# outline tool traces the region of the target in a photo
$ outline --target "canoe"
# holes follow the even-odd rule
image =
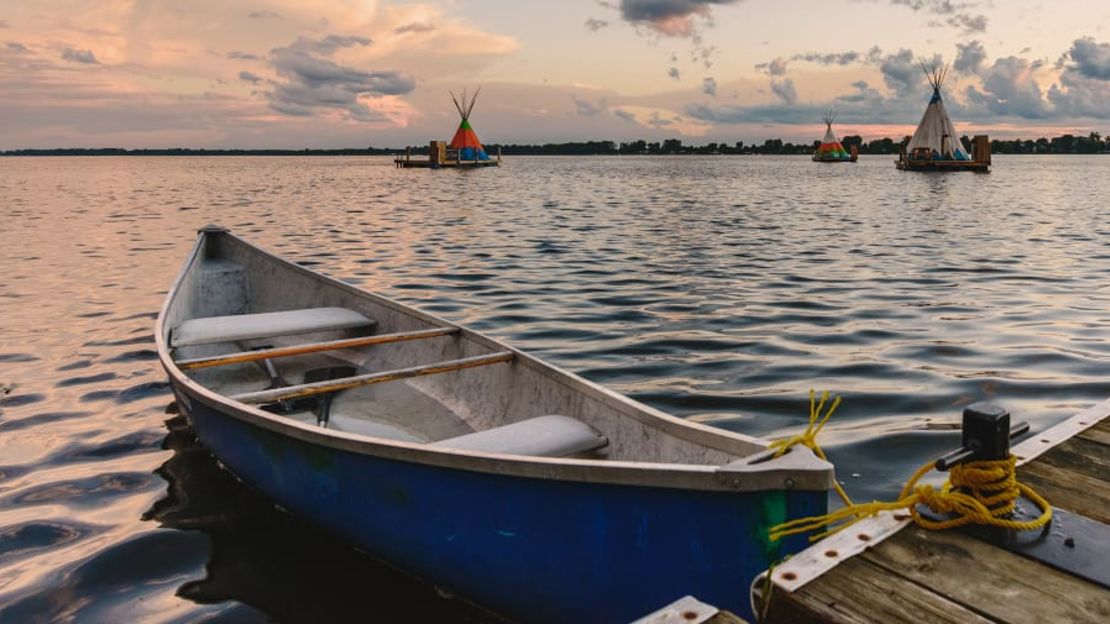
[[[786,519],[825,513],[833,469],[802,446],[773,458],[766,441],[668,415],[543,362],[490,337],[271,255],[215,225],[203,228],[158,317],[155,333],[159,355],[181,412],[187,416],[198,438],[230,472],[283,508],[450,593],[509,618],[540,622],[628,622],[688,594],[751,618],[747,588],[754,577],[771,564],[806,545],[801,537],[769,543],[766,528]]]

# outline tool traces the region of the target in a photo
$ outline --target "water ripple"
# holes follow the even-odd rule
[[[990,176],[905,174],[880,157],[832,171],[799,158],[513,158],[500,170],[469,173],[398,171],[381,158],[11,158],[0,160],[0,200],[11,237],[0,252],[0,332],[0,620],[189,621],[212,619],[311,621],[338,619],[370,603],[384,620],[482,621],[488,618],[394,572],[280,512],[225,473],[195,441],[175,412],[153,345],[152,323],[200,225],[217,222],[297,262],[511,341],[514,345],[675,415],[749,434],[780,437],[804,428],[808,388],[830,388],[846,398],[823,437],[849,492],[860,499],[893,495],[915,466],[957,444],[959,409],[976,399],[1000,402],[1037,431],[1110,394],[1105,372],[1110,350],[1107,196],[1110,184],[1106,159],[998,156]]]

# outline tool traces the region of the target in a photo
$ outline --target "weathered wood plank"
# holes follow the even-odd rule
[[[1080,433],[1077,437],[1105,445],[1110,446],[1110,418]]]
[[[1105,418],[1091,427],[1091,429],[1105,433],[1110,433],[1110,418]]]
[[[960,532],[948,531],[928,531],[912,525],[861,556],[865,559],[888,570],[893,575],[898,575],[927,587],[941,596],[969,607],[988,617],[1012,624],[1058,622],[1102,624],[1110,620],[1110,591],[1084,580],[999,548]]]
[[[747,621],[732,613],[727,611],[720,611],[704,623],[706,624],[748,624]]]
[[[920,623],[985,624],[991,621],[964,607],[860,557],[855,557],[842,562],[834,572],[822,576],[792,594],[772,595],[771,607],[764,622],[769,624],[818,623],[854,624],[891,623]]]
[[[1033,488],[1054,506],[1074,512],[1105,523],[1110,523],[1110,482],[1079,471],[1054,465],[1041,461],[1037,461],[1027,465],[1019,467],[1017,471],[1018,479]]]
[[[1105,481],[1110,479],[1110,446],[1100,444],[1096,442],[1077,437],[1069,440],[1046,453],[1037,459],[1034,464],[1041,462],[1075,471]],[[1110,490],[1110,481],[1107,481],[1104,487]]]

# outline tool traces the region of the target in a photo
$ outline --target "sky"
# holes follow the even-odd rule
[[[190,148],[265,148],[402,147],[450,137],[459,121],[448,91],[482,89],[471,122],[485,143],[535,143],[598,139],[619,140],[679,138],[685,143],[760,142],[771,137],[806,143],[823,136],[822,114],[835,109],[838,135],[859,134],[867,140],[911,134],[932,92],[918,64],[950,66],[943,96],[959,132],[1004,137],[1034,137],[1097,131],[1110,135],[1110,3],[1105,0],[563,0],[189,0],[0,0],[0,149],[69,147]]]

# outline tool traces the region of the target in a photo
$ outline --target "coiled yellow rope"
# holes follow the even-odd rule
[[[828,527],[826,531],[811,536],[809,541],[815,541],[845,528],[866,517],[874,516],[882,511],[908,510],[915,523],[926,529],[937,530],[972,524],[988,525],[1022,531],[1041,529],[1052,519],[1052,508],[1046,500],[1029,487],[1017,481],[1015,472],[1016,458],[1012,455],[1005,460],[971,462],[952,466],[948,480],[939,488],[929,485],[917,485],[918,481],[934,467],[934,462],[926,463],[913,474],[896,501],[854,504],[838,483],[834,487],[845,503],[845,507],[825,515],[797,519],[771,527],[769,534],[771,541]],[[799,435],[775,442],[771,446],[779,456],[799,443],[813,450],[821,459],[826,458],[816,441],[816,436],[840,403],[840,397],[836,397],[826,413],[821,413],[830,396],[828,392],[823,393],[820,403],[815,402],[815,392],[810,391],[810,422],[805,431]],[[1034,520],[1016,520],[1006,517],[1013,511],[1020,495],[1036,503],[1042,514]],[[933,520],[920,515],[917,505],[924,505],[937,514],[951,514],[947,520]]]

